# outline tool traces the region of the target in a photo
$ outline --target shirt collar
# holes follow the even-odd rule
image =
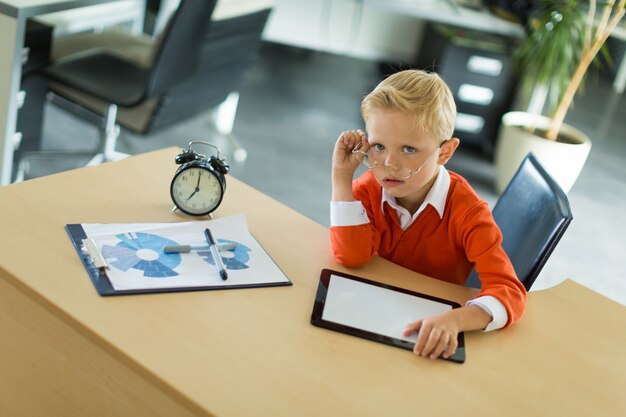
[[[416,214],[421,213],[428,204],[432,205],[438,213],[440,218],[443,218],[446,201],[450,185],[450,175],[446,168],[442,165],[440,165],[437,177],[419,209],[417,210]],[[387,202],[392,208],[396,209],[399,207],[394,197],[390,195],[383,187],[382,192],[381,207],[384,213],[384,203]]]

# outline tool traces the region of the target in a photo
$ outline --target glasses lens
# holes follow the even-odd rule
[[[376,164],[374,162],[370,162],[369,153],[370,152],[366,152],[359,150],[361,149],[355,149],[351,151],[356,157],[358,160],[360,164],[369,169],[369,168],[373,168]]]
[[[371,159],[369,153],[364,153],[360,164],[369,169],[370,169],[377,165],[374,160],[373,162]]]

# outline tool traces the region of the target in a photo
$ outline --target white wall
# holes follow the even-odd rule
[[[413,62],[420,44],[424,23],[416,18],[389,12],[382,9],[365,5],[359,0],[276,0],[274,9],[267,24],[263,38],[269,41],[316,50],[368,59],[391,62]]]

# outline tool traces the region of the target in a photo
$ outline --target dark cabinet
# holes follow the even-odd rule
[[[491,157],[494,145],[502,114],[509,109],[516,84],[513,68],[512,57],[513,39],[441,25],[429,24],[426,29],[416,64],[419,68],[437,72],[446,81],[453,93],[457,107],[457,117],[454,135],[461,139],[462,144],[476,147]]]

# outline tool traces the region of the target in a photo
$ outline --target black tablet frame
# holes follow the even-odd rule
[[[331,277],[333,275],[398,292],[448,305],[454,308],[461,308],[460,304],[453,301],[443,299],[374,281],[364,278],[329,269],[323,269],[321,273],[314,305],[311,317],[311,323],[316,326],[384,344],[411,351],[413,350],[414,343],[399,339],[363,330],[342,324],[328,321],[322,318]],[[439,358],[457,363],[464,363],[466,356],[465,347],[464,332],[458,333],[458,346],[456,352],[449,358]]]

